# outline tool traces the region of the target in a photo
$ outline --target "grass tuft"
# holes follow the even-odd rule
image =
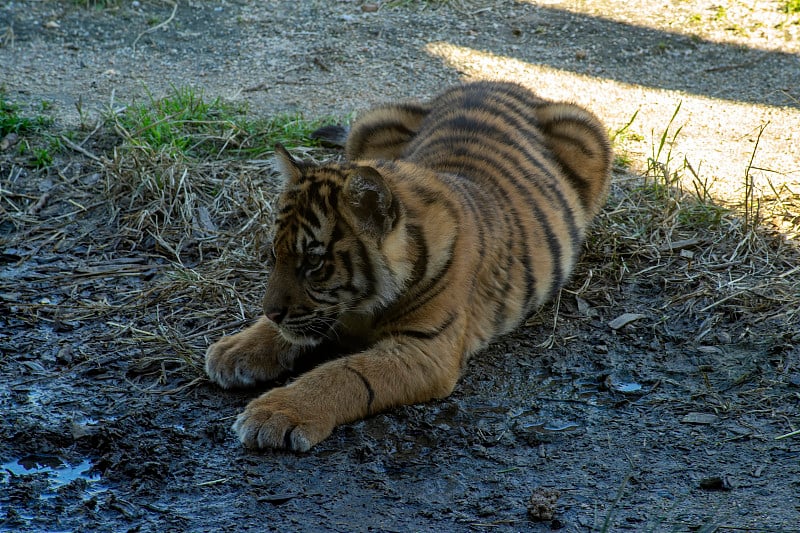
[[[30,133],[42,132],[52,125],[53,121],[51,118],[43,115],[27,116],[23,115],[19,106],[8,100],[5,92],[0,91],[0,138],[4,137],[10,133],[14,133],[19,135]],[[44,111],[50,106],[46,103],[41,103]]]
[[[264,259],[272,218],[272,202],[280,187],[279,181],[271,172],[271,154],[276,141],[294,149],[309,152],[318,143],[308,137],[322,122],[305,120],[300,114],[286,114],[264,119],[251,119],[242,108],[214,99],[206,99],[202,93],[188,88],[174,88],[170,94],[160,99],[150,98],[145,104],[131,106],[111,119],[111,124],[124,141],[104,164],[106,191],[117,209],[121,235],[135,247],[142,247],[167,257],[182,269],[187,265],[210,260],[212,265],[219,261],[232,263],[231,254],[240,254],[246,264]],[[202,272],[193,272],[184,279],[207,280]]]
[[[800,13],[800,0],[786,0],[783,9],[784,12],[790,14],[795,14]]]
[[[104,179],[109,236],[89,247],[93,257],[100,248],[109,261],[97,275],[140,276],[158,255],[158,274],[111,302],[77,301],[60,306],[61,320],[81,320],[89,316],[110,316],[133,346],[141,350],[140,375],[153,376],[166,388],[194,382],[202,375],[201,355],[210,341],[238,329],[256,314],[268,271],[274,202],[282,185],[270,162],[275,141],[282,142],[309,160],[332,156],[307,136],[322,123],[294,114],[254,119],[244,109],[183,87],[109,117],[103,132],[116,131],[116,147],[93,159]],[[741,201],[727,204],[714,199],[710,180],[671,148],[681,132],[679,105],[662,131],[653,133],[649,157],[635,155],[648,163],[639,175],[617,166],[609,202],[594,224],[568,293],[579,295],[601,313],[637,312],[652,317],[661,338],[671,339],[670,325],[683,320],[698,324],[697,337],[672,341],[697,344],[714,324],[747,324],[730,335],[735,340],[751,331],[796,331],[800,321],[800,248],[795,240],[800,226],[800,194],[780,184],[763,187],[755,156],[744,171],[745,187]],[[20,223],[31,246],[67,238],[58,225],[25,226],[29,211],[24,202],[36,203],[36,195],[8,196],[0,207]],[[624,150],[624,140],[633,138],[635,115],[612,135],[616,150]],[[75,198],[96,198],[96,182],[89,181]],[[115,263],[117,255],[126,259],[122,267]],[[636,301],[644,293],[655,297]],[[81,213],[87,208],[74,203]]]
[[[576,276],[582,297],[615,306],[614,287],[622,294],[626,286],[651,287],[665,298],[658,308],[647,309],[650,315],[662,317],[655,327],[667,329],[668,324],[679,319],[706,323],[719,313],[747,324],[771,324],[778,331],[790,331],[800,323],[800,251],[795,239],[798,234],[800,197],[797,193],[772,186],[772,196],[755,187],[754,161],[758,145],[756,141],[750,163],[745,170],[745,182],[741,202],[723,203],[713,197],[709,180],[698,173],[687,159],[675,157],[671,148],[683,128],[675,124],[681,108],[679,104],[662,132],[654,136],[646,169],[640,177],[620,170],[614,183],[608,207],[600,216],[586,246],[586,258],[579,266]],[[783,224],[767,223],[778,216]],[[788,213],[796,213],[790,220],[786,220]],[[627,130],[629,123],[619,131]]]

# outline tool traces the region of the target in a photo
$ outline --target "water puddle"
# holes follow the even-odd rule
[[[542,422],[530,424],[523,424],[523,429],[545,434],[556,434],[569,432],[577,430],[580,428],[578,423],[567,421],[548,421],[546,422]]]
[[[84,480],[84,492],[86,497],[90,497],[105,491],[106,489],[100,482],[101,476],[92,470],[94,465],[91,460],[86,459],[76,464],[71,464],[56,456],[44,455],[30,455],[25,457],[0,465],[0,481],[8,481],[3,479],[3,473],[12,477],[27,476],[42,476],[47,480],[48,490],[42,492],[40,497],[45,499],[52,498],[57,490],[79,480]]]

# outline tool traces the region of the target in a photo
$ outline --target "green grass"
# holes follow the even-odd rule
[[[288,113],[265,117],[254,117],[245,106],[230,103],[218,98],[207,98],[201,91],[188,87],[174,87],[166,96],[157,98],[150,94],[144,103],[130,105],[123,112],[109,117],[109,123],[123,139],[107,168],[106,192],[119,209],[122,231],[138,245],[148,238],[155,242],[155,250],[180,263],[187,250],[202,254],[215,249],[219,231],[245,235],[246,244],[240,244],[250,257],[257,257],[266,247],[259,245],[270,223],[272,198],[280,184],[270,179],[270,159],[276,143],[304,152],[318,144],[309,134],[328,120],[308,120],[298,113]]]
[[[639,110],[636,110],[627,123],[613,132],[609,132],[609,136],[615,156],[614,165],[625,167],[630,167],[633,161],[631,156],[625,146],[628,141],[632,141],[636,142],[644,140],[643,136],[631,130],[631,126],[638,115]]]
[[[225,138],[235,133],[237,127],[231,118],[234,113],[233,108],[222,103],[217,99],[207,103],[202,93],[188,87],[180,88],[173,87],[172,94],[157,100],[152,94],[148,94],[149,99],[145,104],[131,105],[115,119],[117,127],[131,143],[140,146],[146,146],[155,150],[165,150],[174,154],[199,151],[213,139]]]
[[[14,134],[20,137],[17,141],[17,153],[21,156],[27,156],[29,164],[35,168],[44,168],[50,166],[53,162],[53,155],[62,147],[57,138],[48,132],[54,122],[51,117],[37,113],[31,114],[23,113],[21,107],[8,99],[4,91],[0,90],[0,139],[4,139],[7,135]],[[52,103],[43,100],[39,106],[41,112],[46,112],[52,109]]]
[[[4,92],[0,90],[0,138],[4,137],[10,133],[15,133],[19,135],[43,131],[54,122],[51,118],[43,115],[27,116],[21,113],[20,107],[8,100]],[[41,105],[43,112],[50,108],[50,104],[44,101]]]
[[[225,102],[218,98],[207,99],[202,92],[189,87],[173,88],[169,95],[157,99],[150,95],[147,103],[130,106],[114,120],[119,131],[134,145],[147,147],[157,151],[165,151],[174,156],[181,155],[197,157],[225,153],[229,155],[239,154],[248,156],[271,151],[275,143],[279,142],[288,147],[305,146],[316,146],[317,142],[308,136],[324,122],[306,120],[300,113],[281,114],[265,119],[248,117],[246,108]]]
[[[791,14],[795,14],[800,13],[800,0],[787,0],[784,5],[783,9],[785,13]]]

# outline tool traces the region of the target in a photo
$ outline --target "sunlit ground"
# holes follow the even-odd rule
[[[787,201],[800,198],[800,110],[717,99],[674,91],[657,89],[574,73],[442,42],[428,44],[428,52],[440,58],[472,79],[512,79],[530,87],[545,98],[570,100],[586,106],[605,120],[611,133],[624,127],[638,110],[636,117],[616,148],[618,153],[626,153],[633,170],[640,171],[646,168],[648,158],[655,158],[663,135],[667,131],[667,142],[657,159],[681,176],[685,186],[693,188],[691,181],[701,180],[715,198],[735,204],[742,200],[748,173],[752,178],[755,194],[767,198],[777,196]],[[670,127],[670,122],[677,109],[677,114]]]
[[[787,0],[684,0],[659,2],[651,0],[602,1],[570,0],[516,0],[520,3],[550,7],[578,14],[594,16],[617,22],[700,38],[705,41],[726,44],[739,45],[767,51],[800,53],[800,28],[796,14],[787,12]]]

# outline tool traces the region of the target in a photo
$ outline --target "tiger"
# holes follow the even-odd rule
[[[581,251],[588,226],[605,203],[610,183],[612,153],[606,129],[593,113],[573,103],[547,101],[516,82],[476,81],[454,85],[426,102],[404,101],[380,105],[360,115],[348,130],[334,125],[319,130],[322,137],[344,139],[344,158],[319,164],[296,159],[280,144],[275,145],[275,162],[285,184],[276,204],[271,269],[262,303],[263,315],[241,332],[218,340],[206,350],[205,369],[211,381],[226,389],[273,382],[293,372],[305,361],[316,361],[285,385],[278,386],[253,399],[237,417],[232,429],[246,448],[306,451],[329,436],[335,428],[392,408],[444,398],[453,392],[469,358],[500,336],[511,331],[548,300],[553,299],[569,277]]]

